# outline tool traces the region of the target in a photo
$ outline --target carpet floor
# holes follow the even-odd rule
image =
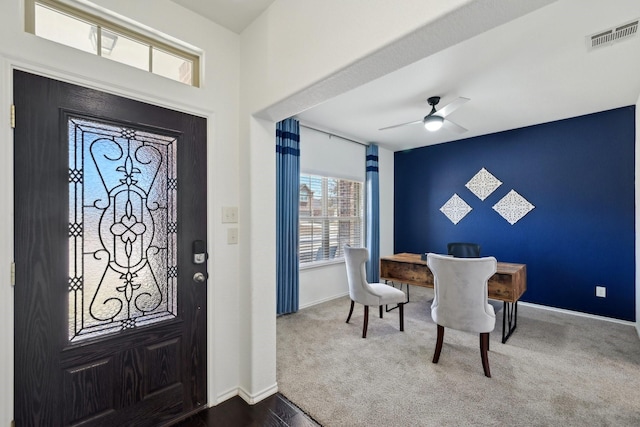
[[[497,313],[496,329],[491,333],[489,358],[492,378],[483,376],[478,335],[446,329],[439,364],[431,363],[436,341],[436,327],[430,316],[431,289],[411,287],[411,302],[405,305],[405,333],[398,330],[398,310],[386,312],[381,320],[376,307],[370,310],[369,327],[366,339],[362,339],[363,306],[357,304],[349,324],[345,324],[350,302],[348,297],[339,298],[277,318],[277,378],[279,391],[324,426],[577,426],[640,426],[640,340],[633,326],[527,306],[518,305],[518,328],[505,344],[501,343],[502,310]]]

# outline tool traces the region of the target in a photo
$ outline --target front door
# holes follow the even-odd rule
[[[19,71],[14,71],[14,102],[16,110],[14,141],[15,265],[15,420],[17,426],[156,426],[168,424],[206,405],[206,255],[194,257],[194,252],[205,253],[206,242],[206,119]]]

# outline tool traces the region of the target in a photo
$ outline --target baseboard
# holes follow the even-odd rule
[[[348,290],[347,292],[341,293],[340,294],[324,298],[320,300],[318,300],[299,306],[299,309],[302,309],[317,305],[326,302],[339,298],[349,295]]]
[[[278,387],[276,383],[271,386],[255,394],[251,394],[246,391],[242,387],[238,388],[238,395],[249,404],[251,405],[255,404],[268,397],[278,392]]]
[[[640,326],[635,322],[629,321],[586,313],[564,309],[527,302],[519,301],[519,305],[528,306],[534,308],[562,313],[605,321],[636,327],[640,338]],[[300,306],[299,309],[307,308],[319,304],[339,298],[349,295],[348,292],[343,293],[305,304]]]
[[[229,399],[238,395],[239,394],[239,390],[237,387],[233,387],[235,388],[232,388],[227,391],[217,395],[215,404],[213,405],[217,405]]]
[[[636,322],[627,321],[613,318],[575,311],[542,305],[533,303],[519,301],[518,304],[521,305],[539,309],[551,311],[583,317],[589,318],[621,324],[636,327]],[[639,331],[639,337],[640,335],[640,329]]]

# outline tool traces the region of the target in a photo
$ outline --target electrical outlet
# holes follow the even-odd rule
[[[229,228],[227,231],[227,243],[230,244],[238,244],[238,228]]]
[[[238,221],[238,208],[236,207],[223,207],[222,210],[222,222],[225,223],[237,223]]]
[[[596,285],[596,296],[599,297],[605,298],[606,296],[606,287],[602,286]]]

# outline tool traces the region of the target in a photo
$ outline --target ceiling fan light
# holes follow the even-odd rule
[[[442,126],[444,121],[443,117],[436,115],[429,115],[423,119],[424,127],[429,131],[435,131],[439,130]]]

